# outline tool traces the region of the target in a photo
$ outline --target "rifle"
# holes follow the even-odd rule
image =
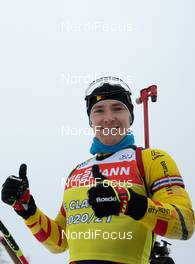
[[[149,148],[149,126],[148,107],[148,100],[150,96],[152,102],[156,102],[157,100],[157,85],[153,85],[143,89],[140,92],[140,97],[136,99],[136,103],[139,104],[143,103],[144,121],[144,128],[145,144],[145,148]],[[162,247],[160,243],[161,242],[155,241],[151,254],[150,259],[150,264],[173,264],[175,263],[172,258],[169,257],[170,251],[170,249],[166,246],[168,245],[172,245],[166,241],[162,240],[161,240],[163,243]]]

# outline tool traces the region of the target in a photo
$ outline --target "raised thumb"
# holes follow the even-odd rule
[[[100,182],[107,179],[104,175],[103,176],[99,170],[99,166],[97,165],[93,165],[92,167],[92,171],[93,177],[97,180],[95,181]]]
[[[19,170],[19,178],[21,179],[25,179],[27,174],[27,165],[25,164],[21,164]]]

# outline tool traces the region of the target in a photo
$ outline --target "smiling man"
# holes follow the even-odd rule
[[[40,242],[53,253],[59,253],[69,249],[71,264],[148,264],[155,237],[159,235],[173,239],[188,240],[194,232],[194,214],[189,196],[185,188],[183,180],[175,162],[166,152],[158,149],[144,149],[139,157],[143,161],[142,174],[139,170],[136,148],[133,134],[129,131],[134,119],[133,106],[131,99],[131,92],[129,86],[120,79],[113,77],[104,77],[93,82],[86,91],[87,111],[90,125],[94,131],[94,138],[90,150],[93,157],[77,166],[70,174],[65,185],[63,199],[59,212],[54,220],[47,217],[37,206],[30,192],[26,171],[26,165],[22,164],[19,171],[19,178],[15,176],[8,177],[2,187],[2,200],[13,207],[17,213],[25,219],[25,223],[36,238]],[[143,181],[143,171],[146,176]]]
[[[93,129],[95,134],[94,143],[91,149],[91,153],[94,154],[96,150],[92,148],[98,145],[104,144],[106,146],[113,146],[114,144],[117,149],[116,143],[117,145],[120,141],[120,144],[119,148],[127,142],[133,145],[134,141],[133,134],[130,133],[130,127],[133,122],[134,118],[133,109],[133,105],[131,101],[131,93],[129,88],[123,81],[118,78],[109,77],[105,77],[94,81],[95,82],[91,83],[86,92],[87,112],[89,117],[89,121],[90,125]],[[109,81],[114,82],[114,86],[110,84]]]
[[[106,100],[98,102],[92,109],[90,115],[91,125],[94,129],[96,136],[100,141],[106,145],[113,145],[117,143],[129,132],[130,132],[130,125],[132,118],[128,108],[127,108],[125,104],[121,102],[117,102],[116,100],[109,100],[105,101]]]

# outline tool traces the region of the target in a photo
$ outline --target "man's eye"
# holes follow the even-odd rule
[[[94,113],[99,113],[103,112],[103,109],[98,109],[94,110]]]
[[[121,107],[117,107],[113,109],[115,110],[113,111],[120,111],[124,109]]]

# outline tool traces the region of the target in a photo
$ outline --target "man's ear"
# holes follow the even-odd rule
[[[130,123],[130,127],[132,124],[132,119],[131,112],[129,118]]]
[[[93,124],[91,120],[89,120],[89,124],[92,129]]]

